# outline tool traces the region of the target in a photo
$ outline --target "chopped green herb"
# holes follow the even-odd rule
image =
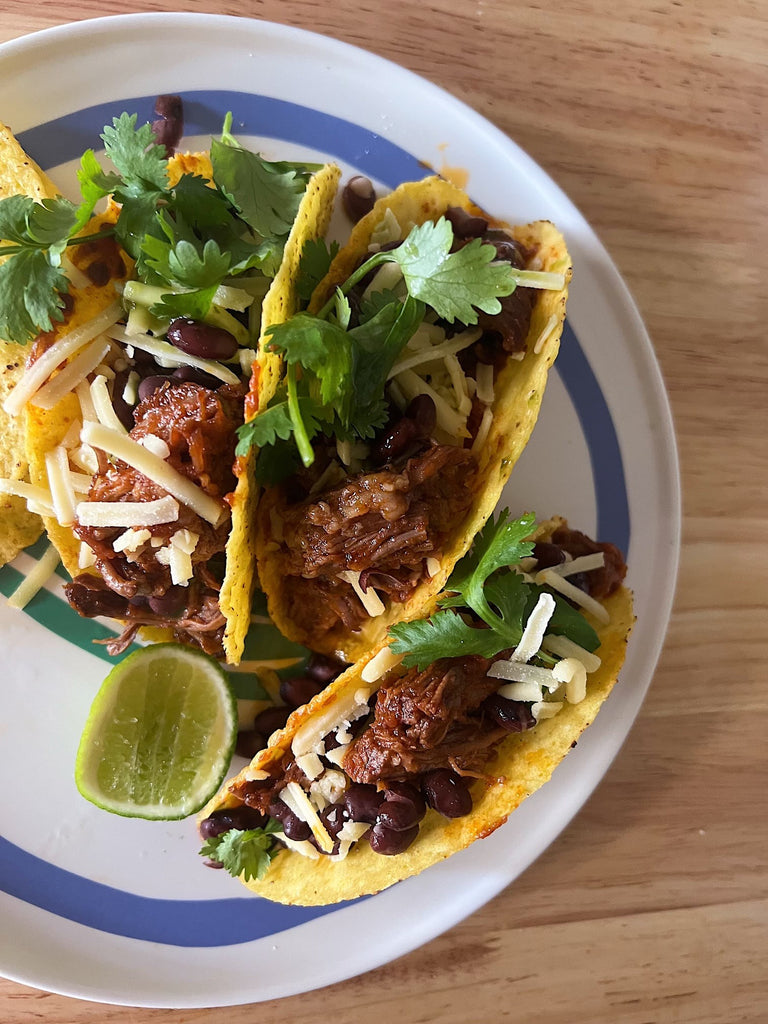
[[[270,819],[265,827],[247,830],[230,830],[212,838],[207,839],[200,851],[200,855],[221,864],[233,877],[243,877],[244,881],[264,878],[272,860],[279,851],[272,836],[281,828],[279,823]]]

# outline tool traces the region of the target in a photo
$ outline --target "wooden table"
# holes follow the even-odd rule
[[[520,143],[567,191],[599,233],[634,294],[652,336],[671,397],[682,463],[685,515],[679,588],[668,640],[650,694],[626,745],[598,790],[569,828],[522,878],[468,920],[416,952],[367,975],[319,992],[253,1007],[185,1012],[123,1009],[78,1002],[0,980],[0,1018],[5,1024],[229,1021],[351,1022],[375,1020],[466,1022],[508,1020],[558,1024],[642,1024],[646,1023],[768,1021],[768,884],[766,806],[767,516],[768,355],[765,343],[768,211],[766,180],[768,9],[750,0],[674,2],[586,0],[558,5],[506,0],[435,0],[431,3],[287,0],[130,3],[125,0],[51,0],[43,5],[5,0],[0,41],[73,19],[151,9],[212,10],[287,22],[359,44],[420,73],[469,103]]]

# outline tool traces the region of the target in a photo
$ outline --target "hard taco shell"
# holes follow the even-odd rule
[[[495,382],[492,427],[479,453],[476,500],[461,521],[457,522],[442,555],[437,573],[421,583],[405,604],[390,603],[383,613],[367,620],[360,632],[351,633],[340,627],[325,634],[309,635],[294,622],[285,594],[286,559],[273,533],[277,501],[277,488],[264,490],[257,512],[256,547],[259,575],[273,621],[287,637],[322,653],[337,654],[353,662],[381,640],[392,623],[418,617],[442,589],[456,562],[466,553],[474,537],[495,508],[505,484],[530,437],[538,415],[548,374],[558,352],[572,270],[565,240],[554,225],[545,220],[518,227],[507,228],[518,241],[538,254],[542,270],[563,273],[566,282],[562,290],[538,290],[523,360],[509,359]],[[377,203],[372,212],[358,223],[313,296],[310,311],[319,309],[338,284],[344,282],[367,253],[373,232],[390,209],[406,234],[411,227],[442,216],[451,207],[460,207],[473,214],[488,217],[462,190],[442,179],[435,177],[403,185]]]
[[[450,820],[429,809],[415,841],[405,852],[395,856],[383,856],[373,852],[365,839],[357,843],[343,861],[336,863],[325,855],[314,861],[290,851],[279,852],[262,881],[253,880],[243,883],[256,894],[277,902],[300,905],[326,905],[371,894],[418,873],[494,832],[524,800],[547,782],[584,730],[592,723],[617,680],[634,620],[631,590],[622,587],[603,603],[611,618],[606,626],[586,615],[600,639],[601,668],[588,676],[586,699],[577,704],[566,704],[555,717],[541,721],[528,732],[508,735],[485,770],[489,781],[479,780],[473,784],[473,811],[465,817]],[[361,672],[385,644],[380,644],[305,706],[292,714],[284,730],[274,733],[267,747],[200,812],[199,822],[216,810],[241,803],[230,791],[253,773],[279,763],[301,727],[323,714],[333,718],[334,708],[343,708],[365,684]],[[555,519],[538,527],[533,539],[546,539],[564,520]]]

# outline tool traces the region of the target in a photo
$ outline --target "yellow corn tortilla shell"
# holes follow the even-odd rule
[[[274,394],[282,374],[282,360],[279,354],[266,349],[268,327],[288,320],[299,309],[296,288],[300,259],[306,243],[324,236],[327,230],[341,169],[333,165],[327,165],[311,178],[286,244],[282,263],[263,301],[261,327],[254,373],[256,392],[255,408],[246,405],[246,418],[251,419],[258,409],[264,409]],[[239,664],[250,623],[251,606],[256,579],[254,553],[256,549],[255,536],[256,508],[260,491],[254,479],[255,453],[251,450],[247,456],[236,459],[237,486],[231,499],[232,525],[226,548],[226,570],[219,601],[220,607],[227,620],[224,637],[224,646],[229,664]]]
[[[367,620],[360,632],[350,633],[340,625],[329,633],[315,634],[303,630],[292,620],[283,584],[286,574],[286,554],[272,535],[273,512],[278,504],[276,488],[265,490],[259,505],[255,547],[261,585],[267,596],[270,616],[285,636],[318,652],[339,655],[346,661],[355,661],[382,638],[392,623],[416,618],[443,587],[456,562],[466,553],[477,533],[497,505],[503,487],[529,439],[537,419],[549,371],[558,352],[572,270],[565,241],[555,226],[546,220],[508,229],[521,244],[537,251],[542,270],[564,273],[566,286],[561,290],[539,290],[533,312],[523,360],[509,359],[496,380],[492,427],[478,458],[477,497],[467,514],[457,523],[440,559],[440,568],[434,576],[422,582],[404,605],[390,602],[382,614]],[[432,177],[419,182],[405,184],[378,202],[372,211],[355,226],[348,243],[335,258],[328,275],[315,292],[310,309],[316,312],[339,283],[345,281],[368,251],[371,235],[389,208],[406,234],[414,226],[437,218],[456,205],[476,215],[488,216],[461,190],[443,179]],[[533,350],[553,315],[556,323],[537,353]]]
[[[24,370],[29,347],[6,341],[0,339],[0,435],[3,441],[0,451],[0,477],[20,481],[28,480],[28,465],[25,451],[24,430],[21,419],[10,416],[3,410],[2,405],[20,378]],[[38,201],[56,196],[58,192],[53,182],[24,151],[9,128],[0,123],[0,200],[15,195],[26,195]],[[0,566],[4,565],[39,537],[42,531],[42,522],[39,516],[28,512],[24,500],[15,496],[0,495]]]
[[[325,235],[341,170],[329,164],[311,178],[286,245],[281,265],[264,299],[258,354],[258,407],[262,407],[271,397],[280,375],[279,356],[264,350],[265,327],[291,316],[297,305],[295,287],[300,257],[306,241]],[[231,497],[232,525],[226,548],[226,569],[220,597],[220,607],[227,621],[224,644],[228,663],[239,664],[250,621],[250,612],[255,573],[251,534],[257,492],[253,485],[251,460],[238,459],[236,464],[237,486]],[[26,440],[32,482],[48,487],[44,455],[60,444],[74,422],[82,419],[76,395],[71,394],[47,412],[30,404],[26,411]],[[74,308],[65,325],[56,325],[52,341],[96,316],[115,299],[114,281],[105,286],[72,290]],[[80,543],[73,531],[47,516],[44,521],[49,537],[59,552],[63,565],[72,577],[83,571],[78,566]],[[171,186],[184,174],[195,174],[210,180],[213,174],[210,159],[207,153],[179,153],[170,159],[168,169]],[[111,202],[105,214],[90,223],[88,233],[97,231],[102,223],[116,221],[120,208]],[[172,631],[153,627],[141,629],[142,638],[155,641],[172,639]],[[75,246],[72,250],[72,262],[82,270],[83,262]]]
[[[566,704],[555,717],[541,721],[533,729],[506,737],[493,760],[485,768],[487,779],[473,782],[473,811],[467,816],[450,820],[429,809],[415,841],[404,853],[392,857],[374,853],[365,839],[354,845],[345,860],[336,863],[325,855],[314,861],[288,850],[278,853],[264,879],[242,882],[255,893],[273,901],[298,905],[326,905],[374,893],[414,875],[494,832],[523,801],[543,785],[596,716],[617,680],[634,620],[631,590],[622,587],[603,603],[611,618],[606,626],[585,615],[600,637],[601,668],[587,676],[587,696],[580,704]],[[362,670],[385,644],[380,644],[311,701],[291,715],[284,730],[274,733],[265,749],[200,812],[198,823],[215,810],[241,804],[230,791],[253,773],[279,763],[291,747],[293,738],[304,723],[370,684],[362,682]],[[538,540],[547,537],[566,521],[558,518],[540,526],[534,535]]]

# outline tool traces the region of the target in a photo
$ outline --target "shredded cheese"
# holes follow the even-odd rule
[[[98,338],[85,348],[30,399],[30,404],[49,411],[66,395],[75,389],[78,384],[85,380],[106,355],[110,347],[110,342]]]
[[[550,594],[542,593],[539,597],[537,603],[528,618],[520,641],[511,656],[511,661],[522,662],[527,662],[540,650],[544,635],[547,627],[556,607],[554,599]]]
[[[534,343],[532,350],[535,354],[539,354],[542,350],[546,342],[558,324],[558,318],[557,314],[552,314],[547,321],[544,327]]]
[[[561,576],[566,577],[578,573],[591,571],[603,567],[605,563],[605,559],[604,552],[600,551],[572,559],[551,568]]]
[[[5,412],[12,416],[19,415],[24,406],[43,385],[52,373],[63,361],[102,333],[122,316],[122,306],[118,300],[93,319],[58,340],[37,359],[26,371],[7,397],[3,405]]]
[[[118,433],[100,424],[85,423],[81,436],[83,441],[103,450],[129,464],[190,508],[206,521],[216,527],[226,514],[221,503],[206,493],[189,479],[126,435]]]
[[[393,365],[388,375],[387,381],[397,376],[404,371],[420,365],[441,360],[448,356],[454,355],[478,340],[483,332],[479,329],[470,329],[442,343],[425,348],[419,349],[416,353],[398,361]]]
[[[55,517],[61,526],[70,527],[75,523],[75,495],[70,476],[69,463],[67,451],[63,446],[58,446],[45,454],[46,472],[51,493]]]
[[[536,722],[548,719],[553,717],[559,713],[563,706],[563,702],[556,702],[540,702],[534,703],[531,707],[531,712]]]
[[[419,395],[425,394],[432,398],[436,409],[437,424],[448,434],[452,437],[458,439],[467,437],[466,420],[458,411],[453,409],[443,396],[411,370],[407,369],[398,373],[396,380],[408,400],[411,401]]]
[[[315,753],[310,753],[296,758],[296,762],[298,766],[309,780],[313,781],[321,775],[323,771],[323,766],[319,757]]]
[[[279,797],[299,819],[308,824],[321,849],[328,853],[333,850],[334,842],[323,825],[315,809],[301,786],[297,782],[289,782],[280,792]]]
[[[494,388],[494,368],[492,364],[478,363],[476,370],[476,394],[479,401],[486,405],[492,405],[495,397]]]
[[[342,571],[338,574],[338,578],[350,584],[370,617],[376,617],[385,611],[385,606],[373,588],[369,587],[367,591],[363,591],[359,583],[360,575],[360,571]]]
[[[542,643],[543,649],[564,659],[572,657],[578,659],[585,667],[588,674],[598,670],[602,663],[600,657],[588,651],[565,636],[546,634]]]
[[[179,503],[169,494],[162,498],[148,502],[82,502],[77,505],[76,511],[77,518],[81,526],[110,527],[144,527],[158,525],[178,521]]]
[[[95,565],[96,559],[95,553],[89,545],[82,541],[80,544],[78,556],[78,567],[82,569],[90,568]]]
[[[490,406],[486,406],[484,410],[480,425],[476,436],[473,442],[471,449],[472,453],[477,453],[484,447],[493,422],[493,412]]]
[[[606,624],[610,621],[610,617],[605,607],[587,594],[569,582],[552,569],[546,568],[535,575],[536,582],[547,584],[591,613],[602,623]]]
[[[16,496],[25,500],[28,504],[33,503],[48,509],[48,515],[53,513],[53,500],[50,491],[40,486],[17,480],[2,478],[0,482],[0,493]]]
[[[107,384],[107,378],[100,373],[92,381],[90,387],[91,398],[98,422],[104,426],[122,435],[127,435],[127,431],[115,412]]]
[[[321,856],[320,852],[307,840],[299,841],[293,840],[289,838],[281,831],[277,831],[273,834],[274,838],[285,844],[288,848],[301,855],[313,860],[318,860]]]
[[[112,545],[113,550],[117,553],[125,551],[133,552],[138,551],[151,537],[151,532],[147,529],[141,529],[129,528],[116,538]]]
[[[339,694],[332,705],[323,711],[311,716],[295,733],[291,746],[294,756],[300,756],[307,753],[316,751],[325,736],[344,722],[349,722],[355,720],[368,712],[367,700],[370,696],[370,691],[358,691]],[[368,698],[363,699],[366,693]]]
[[[574,658],[567,658],[557,663],[552,670],[554,678],[565,684],[565,700],[572,704],[580,703],[586,696],[587,671],[583,663]]]
[[[513,682],[503,686],[497,691],[500,696],[510,700],[530,702],[537,701],[541,701],[543,696],[543,689],[542,685],[533,681],[525,682]]]
[[[499,661],[490,666],[487,675],[491,678],[495,678],[507,680],[514,682],[532,682],[552,690],[557,688],[559,684],[554,678],[551,670],[546,668],[513,661]]]
[[[386,674],[402,662],[404,655],[394,653],[389,646],[381,649],[363,668],[361,674],[361,679],[367,683],[375,683]]]
[[[432,578],[440,571],[440,560],[430,555],[426,561],[426,570],[429,577]]]
[[[70,451],[69,456],[71,462],[80,469],[91,476],[97,473],[99,469],[99,461],[93,448],[88,445],[82,445]]]
[[[53,545],[49,545],[45,553],[18,587],[8,598],[8,606],[18,609],[23,609],[29,602],[44,586],[54,573],[59,561],[58,553]]]
[[[229,384],[239,384],[239,378],[234,372],[220,362],[191,355],[181,351],[169,343],[143,334],[130,334],[122,327],[113,327],[106,332],[109,337],[119,342],[147,352],[154,356],[160,365],[175,366],[193,366]]]
[[[167,459],[170,454],[170,449],[165,440],[152,434],[148,434],[139,439],[139,443],[149,451],[155,455],[162,459]]]

